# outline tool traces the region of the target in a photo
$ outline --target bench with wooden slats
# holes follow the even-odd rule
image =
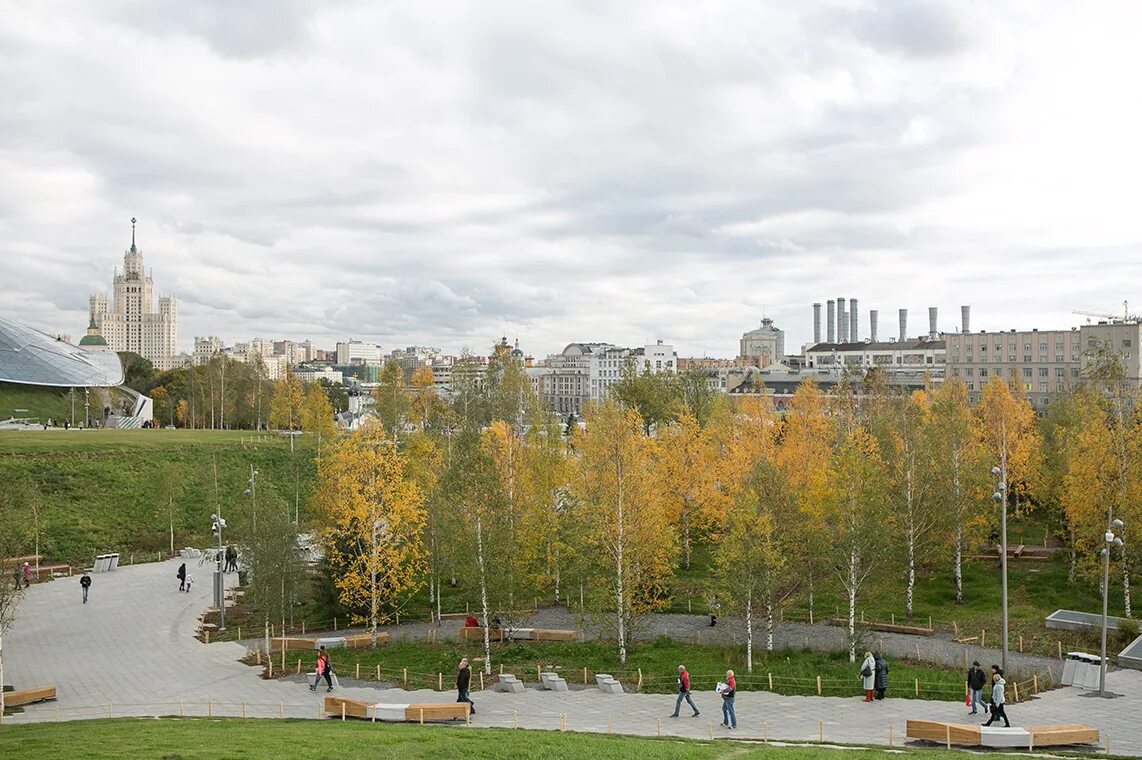
[[[469,704],[464,702],[430,703],[416,704],[376,703],[336,696],[326,696],[324,706],[326,714],[333,717],[355,718],[388,722],[417,722],[451,720],[467,720],[469,716]]]
[[[973,746],[1008,747],[1033,749],[1050,746],[1063,746],[1079,744],[1097,744],[1100,739],[1098,729],[1084,724],[1060,724],[1009,728],[993,726],[988,727],[972,724],[961,724],[938,721],[910,719],[906,721],[906,734],[907,738],[929,741],[937,743]]]
[[[43,701],[56,700],[56,686],[45,686],[31,689],[16,691],[12,691],[5,694],[5,706],[8,707],[25,705]]]

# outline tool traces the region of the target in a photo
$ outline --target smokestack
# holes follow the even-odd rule
[[[873,343],[877,342],[878,320],[878,310],[870,310],[869,314],[870,324],[870,338]]]
[[[831,343],[835,342],[835,328],[836,324],[835,307],[835,301],[831,299],[827,301],[826,327],[827,333],[827,342]]]
[[[813,310],[813,339],[814,345],[821,343],[821,303],[817,302],[812,304]]]
[[[938,339],[937,321],[938,311],[937,307],[929,307],[929,339],[934,340]]]
[[[962,333],[967,335],[970,331],[969,323],[970,323],[970,305],[961,306]]]
[[[859,321],[858,300],[854,298],[849,301],[849,314],[850,342],[855,343],[859,342],[859,334],[858,325]]]
[[[903,342],[907,340],[907,332],[908,310],[904,308],[899,309],[899,341]]]
[[[837,343],[843,343],[847,342],[848,333],[847,328],[846,298],[837,298]]]

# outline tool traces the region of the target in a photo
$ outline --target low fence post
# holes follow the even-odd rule
[[[893,724],[890,722],[888,725],[888,745],[890,748],[893,747]]]
[[[918,678],[914,680],[915,695],[918,697],[920,693],[919,687],[919,683]]]
[[[822,680],[819,674],[816,678],[816,682],[817,692],[818,696],[822,696]]]
[[[772,673],[768,672],[768,678],[769,690],[773,692],[773,680]]]

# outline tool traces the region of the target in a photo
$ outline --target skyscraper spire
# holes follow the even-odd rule
[[[131,246],[130,250],[132,253],[137,252],[135,240],[135,234],[136,218],[132,217],[131,221],[132,227],[132,239]]]

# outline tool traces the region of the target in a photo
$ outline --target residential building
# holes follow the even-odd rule
[[[1122,358],[1126,381],[1135,389],[1142,387],[1142,354],[1140,354],[1140,342],[1142,342],[1142,325],[1136,317],[1125,320],[1102,321],[1080,327],[1080,343],[1082,348],[1080,376],[1086,377],[1100,350],[1115,352]]]
[[[369,365],[380,365],[383,361],[383,353],[381,347],[375,344],[351,339],[347,342],[337,342],[336,347],[336,365],[345,365],[362,364]]]
[[[173,296],[159,297],[156,311],[152,277],[145,271],[142,253],[135,244],[135,220],[132,218],[132,236],[130,248],[125,251],[122,274],[116,269],[113,279],[111,302],[106,294],[91,294],[89,301],[90,321],[106,341],[111,351],[131,351],[150,361],[159,371],[172,368],[172,359],[177,353],[177,299]]]
[[[1024,389],[1032,406],[1041,413],[1059,394],[1069,391],[1079,379],[1082,366],[1083,337],[1078,328],[1065,330],[1039,330],[998,332],[952,333],[942,336],[947,345],[947,379],[962,379],[967,387],[970,402],[979,402],[984,387],[993,377],[1016,383]]]
[[[409,346],[402,349],[395,349],[389,354],[388,361],[396,361],[402,368],[408,377],[421,366],[432,366],[433,360],[441,354],[440,348],[428,346]]]
[[[784,356],[784,332],[780,329],[775,327],[772,319],[766,317],[761,320],[761,326],[742,335],[739,346],[739,356],[744,359],[756,359],[759,366],[764,367],[775,362],[781,361]]]
[[[309,367],[305,366],[301,366],[294,369],[293,373],[301,382],[310,383],[323,380],[335,385],[339,385],[343,384],[343,373],[328,366]]]
[[[203,365],[209,363],[212,357],[223,352],[224,348],[223,342],[221,338],[216,336],[195,336],[194,341],[194,350],[192,356],[194,365]]]

